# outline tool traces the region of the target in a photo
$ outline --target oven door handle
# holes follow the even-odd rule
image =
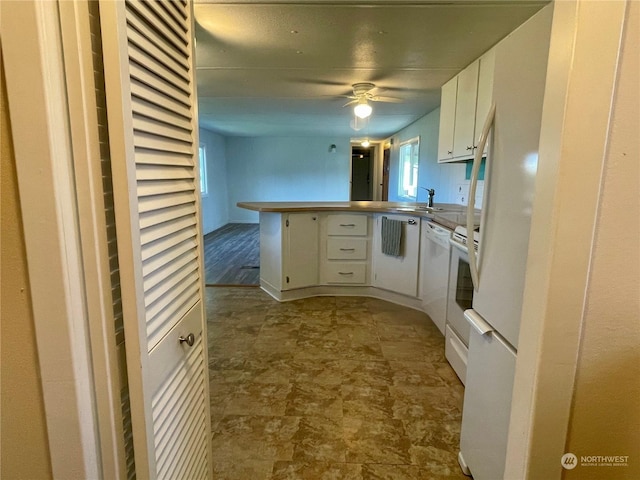
[[[479,171],[483,152],[491,129],[495,118],[496,104],[492,103],[490,110],[485,121],[484,125],[474,157],[471,174],[469,189],[467,211],[467,235],[473,242],[474,222],[475,198]],[[479,287],[479,277],[477,256],[474,248],[468,248],[470,271],[473,285],[476,292]]]

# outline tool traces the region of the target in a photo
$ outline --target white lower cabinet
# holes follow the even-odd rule
[[[283,275],[283,290],[307,287],[317,285],[319,278],[319,236],[319,217],[316,212],[310,213],[294,213],[286,214],[284,220],[284,228]]]
[[[406,296],[419,302],[420,234],[421,226],[420,217],[403,214],[384,214],[373,215],[369,213],[315,212],[294,213],[280,212],[260,212],[260,281],[263,288],[277,298],[295,298],[296,293],[291,290],[320,287],[323,294],[330,292],[348,293],[348,287],[374,287]],[[383,254],[381,230],[383,215],[402,222],[401,256],[396,257]],[[362,294],[363,290],[353,290]]]
[[[376,215],[374,225],[372,262],[373,272],[372,285],[381,288],[413,297],[418,297],[418,281],[420,238],[420,217],[406,215],[386,214],[388,215]],[[400,256],[393,256],[382,253],[382,218],[385,216],[390,219],[402,221],[402,231]]]
[[[371,231],[370,226],[370,214],[330,213],[323,217],[320,236],[321,238],[320,283],[324,285],[369,285]]]
[[[318,247],[319,217],[317,213],[296,213],[260,212],[260,278],[261,286],[271,293],[317,285],[319,276]]]

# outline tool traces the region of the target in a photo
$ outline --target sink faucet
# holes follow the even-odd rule
[[[428,201],[427,206],[429,207],[433,207],[433,199],[435,195],[435,190],[433,189],[429,189],[425,187],[419,187],[426,190],[428,195]]]

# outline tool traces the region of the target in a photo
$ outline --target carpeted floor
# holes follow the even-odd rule
[[[336,479],[352,480],[395,479],[401,480],[465,478],[457,463],[463,387],[444,357],[444,339],[426,314],[375,299],[351,297],[321,297],[279,304],[258,288],[207,288],[211,406],[213,425],[214,478],[227,480]]]

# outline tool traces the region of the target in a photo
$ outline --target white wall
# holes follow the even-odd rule
[[[206,234],[225,225],[229,222],[229,216],[227,178],[227,167],[225,137],[201,128],[199,129],[200,143],[205,145],[206,149],[208,189],[208,194],[202,198],[203,233]]]
[[[237,202],[314,201],[349,201],[350,157],[350,138],[318,137],[230,137],[226,139],[227,149],[227,172],[229,199],[229,221],[241,223],[258,223],[258,213],[236,207]],[[338,147],[336,153],[329,153],[330,144],[334,144]]]
[[[399,168],[398,162],[399,146],[402,142],[418,136],[420,137],[419,163],[419,172],[418,183],[419,187],[417,201],[422,202],[427,202],[427,194],[425,188],[435,189],[436,193],[434,199],[434,203],[459,203],[466,204],[466,192],[468,188],[469,181],[465,179],[466,163],[455,163],[437,164],[437,155],[440,109],[438,108],[392,136],[393,142],[391,149],[389,185],[389,201],[399,201],[397,193]],[[483,181],[479,181],[476,198],[476,207],[480,206],[482,201]],[[458,192],[461,185],[463,187],[464,197],[464,202]]]

